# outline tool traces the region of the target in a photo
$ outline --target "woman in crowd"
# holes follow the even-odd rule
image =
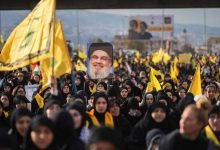
[[[16,108],[27,108],[27,104],[30,103],[28,99],[24,96],[18,95],[19,96],[15,96],[13,100],[15,107]]]
[[[94,104],[93,102],[94,108],[95,109],[93,109],[88,113],[92,121],[92,124],[95,126],[100,126],[102,125],[114,128],[114,121],[112,116],[111,113],[108,112],[108,107],[109,103],[108,98],[106,94],[102,92],[97,92],[95,95],[94,100]]]
[[[55,125],[57,139],[56,144],[57,142],[58,148],[60,150],[85,150],[83,142],[76,136],[76,132],[74,128],[74,122],[71,115],[68,112],[61,110],[53,117],[53,121]]]
[[[6,118],[8,118],[8,116],[9,116],[13,109],[13,102],[12,98],[13,100],[13,96],[8,93],[2,93],[0,99],[3,105],[3,111],[5,115]]]
[[[128,96],[128,88],[124,86],[123,85],[120,89],[120,104],[123,104],[126,100]]]
[[[155,100],[155,99],[152,93],[150,92],[148,92],[144,94],[142,101],[140,105],[140,109],[142,113],[142,114],[146,114],[147,110],[148,110]]]
[[[159,149],[159,145],[161,140],[165,134],[159,129],[153,129],[149,131],[146,136],[146,145],[147,149],[145,150],[157,150]]]
[[[3,111],[3,104],[0,100],[0,130],[5,130],[7,132],[9,129],[9,123],[5,116],[5,115]]]
[[[169,117],[169,110],[167,106],[164,103],[160,102],[154,102],[149,109],[147,114],[145,118],[144,118],[139,122],[136,125],[132,132],[132,141],[134,149],[137,147],[141,150],[145,150],[146,149],[145,144],[145,138],[148,131],[155,128],[158,129],[159,129],[166,134],[167,133],[171,132],[174,128],[174,126],[171,121]]]
[[[206,124],[207,120],[203,111],[199,109],[193,104],[186,106],[181,116],[180,125],[180,126],[179,130],[176,130],[166,136],[162,140],[160,144],[159,150],[197,150],[195,149],[202,150],[206,150],[210,149],[214,150],[216,149],[214,145],[201,135],[201,131]]]
[[[115,130],[119,132],[124,138],[127,138],[130,134],[131,130],[131,126],[129,121],[120,113],[120,101],[116,99],[114,99],[109,102],[109,111],[112,115],[114,120],[115,126]]]
[[[207,98],[211,103],[212,105],[216,104],[216,100],[215,95],[216,97],[215,93],[216,95],[216,86],[215,85],[211,83],[212,84],[209,84],[206,86],[204,92],[205,90],[205,94]]]
[[[25,150],[58,150],[57,146],[56,145],[56,130],[54,125],[52,121],[45,116],[36,116],[32,121],[28,130],[27,133],[25,140]]]
[[[25,96],[26,93],[24,87],[25,86],[20,85],[16,86],[13,90],[12,93],[13,96],[19,96],[17,95]]]
[[[210,139],[220,148],[220,106],[218,106],[214,105],[209,113],[208,118],[208,124],[205,128],[205,133],[206,137]]]
[[[53,96],[49,98],[47,103],[45,104],[44,109],[44,113],[47,117],[51,119],[52,118],[53,118],[56,113],[61,109],[60,101],[59,100],[56,96]]]
[[[76,132],[76,135],[85,143],[89,142],[88,141],[89,135],[90,137],[90,132],[89,128],[90,122],[86,119],[88,119],[88,116],[87,116],[85,108],[82,103],[76,101],[76,102],[71,103],[71,104],[65,109],[69,112],[72,117],[74,124],[74,128]]]
[[[142,114],[141,110],[140,112],[139,104],[137,99],[133,97],[129,97],[131,98],[128,98],[126,105],[125,102],[122,106],[123,110],[123,114],[124,114],[127,120],[129,120],[130,123],[133,128],[139,120],[140,121],[144,114]]]
[[[89,137],[89,141],[87,145],[87,150],[123,150],[123,143],[121,135],[116,131],[111,128],[107,127],[102,127],[98,128],[95,128],[92,133],[90,139]]]
[[[15,109],[12,114],[11,117],[10,124],[11,122],[11,128],[9,132],[9,134],[11,137],[15,146],[16,146],[16,150],[20,150],[24,149],[24,143],[23,145],[24,139],[25,138],[29,125],[30,125],[32,116],[30,111],[24,108],[20,108],[22,109]]]

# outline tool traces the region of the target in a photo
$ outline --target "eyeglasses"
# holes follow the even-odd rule
[[[106,56],[99,57],[95,55],[92,55],[91,58],[92,60],[96,60],[100,59],[102,61],[106,61],[110,60],[110,58]]]

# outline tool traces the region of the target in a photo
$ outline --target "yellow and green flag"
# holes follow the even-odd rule
[[[78,58],[76,65],[75,63],[75,67],[76,71],[86,71],[87,69],[84,63],[79,59]]]
[[[0,57],[0,71],[13,70],[17,69],[38,61],[48,56],[50,52],[53,48],[54,34],[55,9],[55,0],[41,0],[33,10],[29,14],[12,32],[6,42],[1,52]]]
[[[201,68],[199,63],[198,62],[196,69],[193,79],[193,80],[188,91],[189,92],[193,94],[195,96],[201,94],[202,94],[201,79],[201,72],[200,74],[201,70],[200,72]]]
[[[54,75],[57,79],[58,78],[63,75],[71,72],[71,65],[72,67],[71,60],[69,54],[68,49],[64,35],[62,26],[61,21],[58,21],[56,24],[55,38],[54,51],[54,58],[52,53],[51,52],[50,56],[40,62],[40,69],[42,73],[43,78],[42,79],[43,85],[42,90],[49,86],[49,80],[52,75],[53,68],[54,70]],[[54,63],[52,62],[53,60],[54,62]]]

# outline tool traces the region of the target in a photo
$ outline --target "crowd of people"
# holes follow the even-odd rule
[[[0,149],[19,150],[82,150],[86,149],[91,150],[184,150],[213,150],[220,149],[220,68],[220,58],[218,55],[214,64],[206,55],[206,62],[202,61],[202,57],[198,55],[193,56],[190,63],[177,63],[177,67],[179,72],[177,79],[172,79],[170,73],[170,66],[173,59],[167,64],[161,62],[154,64],[150,55],[142,56],[146,60],[145,64],[141,62],[141,58],[136,59],[134,54],[130,56],[122,54],[121,63],[115,68],[113,78],[90,80],[84,71],[76,71],[74,66],[79,57],[75,56],[72,62],[72,70],[71,74],[66,74],[58,79],[51,77],[51,82],[50,87],[42,90],[40,86],[34,93],[30,102],[26,96],[25,85],[41,84],[42,77],[40,73],[33,73],[29,67],[7,72],[0,72]],[[196,63],[201,63],[202,95],[194,95],[188,92],[195,70]],[[150,66],[161,72],[164,76],[156,76],[160,84],[162,89],[158,91],[154,89],[151,91],[147,91],[147,84],[150,80]],[[39,105],[39,96],[43,102],[43,106]],[[120,57],[115,53],[115,58]]]

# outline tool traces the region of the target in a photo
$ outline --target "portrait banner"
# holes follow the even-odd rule
[[[87,74],[90,79],[99,79],[112,78],[113,76],[114,71],[113,68],[113,47],[111,43],[88,43],[87,48],[87,59],[86,64],[87,70]]]

